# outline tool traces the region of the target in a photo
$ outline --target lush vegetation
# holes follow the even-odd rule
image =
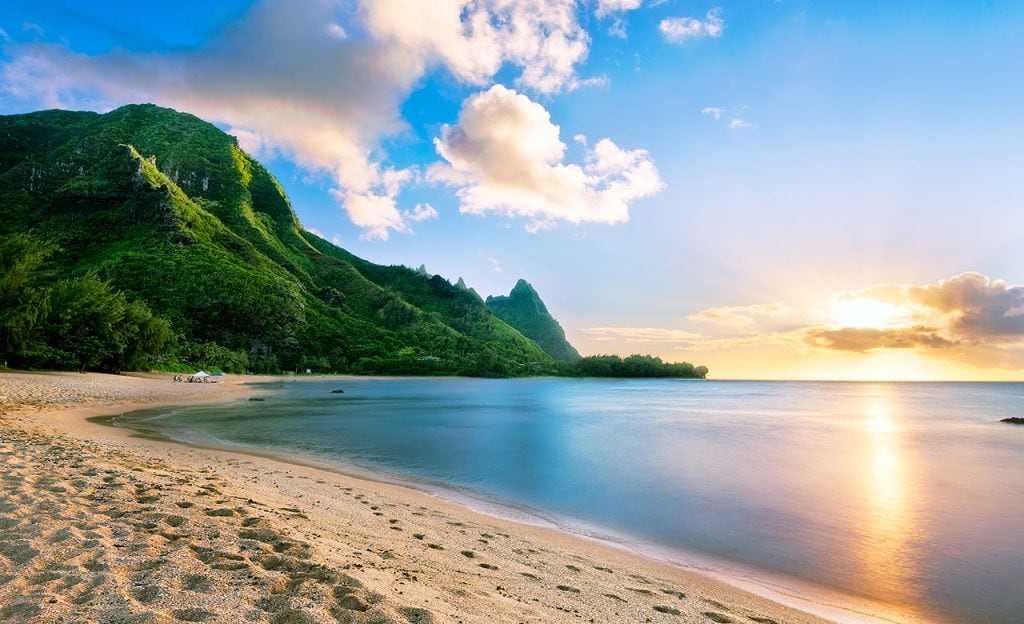
[[[535,342],[549,355],[557,361],[571,363],[580,360],[580,355],[566,339],[564,331],[557,321],[552,317],[535,289],[526,280],[519,280],[508,296],[487,297],[486,307],[497,316]]]
[[[147,305],[140,301],[132,301],[91,272],[71,279],[54,280],[51,272],[45,269],[44,262],[56,249],[52,246],[43,244],[27,236],[14,234],[0,237],[0,330],[2,357],[8,365],[64,369],[117,371],[124,369],[145,369],[154,367],[173,349],[174,337],[169,322],[152,314]]]
[[[575,366],[579,373],[585,376],[598,377],[646,378],[705,378],[708,372],[707,368],[703,366],[695,366],[687,362],[675,363],[666,363],[656,356],[634,354],[625,358],[614,355],[601,355],[584,357],[577,362]]]
[[[382,267],[364,261],[302,230],[281,187],[264,167],[240,150],[234,138],[193,116],[149,105],[123,107],[106,114],[48,111],[0,118],[0,236],[30,231],[60,253],[38,251],[10,262],[31,263],[57,277],[40,291],[41,275],[32,277],[9,307],[5,299],[4,353],[13,360],[45,366],[100,368],[155,365],[167,368],[201,366],[233,371],[278,372],[289,370],[328,372],[503,375],[552,373],[556,364],[539,346],[490,312],[478,296],[437,276],[426,276],[403,267]],[[140,305],[168,323],[175,338],[160,357],[128,364],[137,350],[117,319],[145,316]],[[31,336],[38,354],[54,340],[70,341],[73,326],[111,325],[104,338],[125,346],[125,355],[81,362],[88,340],[30,360],[25,342]],[[32,315],[43,314],[48,322],[26,334]],[[90,312],[89,322],[69,315],[79,307]],[[73,304],[73,297],[92,298],[91,306]],[[103,319],[106,304],[119,309]]]
[[[49,111],[0,117],[0,235],[4,242],[0,283],[0,355],[19,365],[80,369],[158,368],[177,371],[196,367],[267,373],[288,371],[499,376],[580,373],[569,364],[579,357],[531,287],[523,281],[509,297],[492,298],[490,306],[464,284],[400,266],[381,266],[365,261],[302,229],[280,185],[264,167],[240,149],[235,138],[191,115],[149,105],[129,105],[107,113]]]

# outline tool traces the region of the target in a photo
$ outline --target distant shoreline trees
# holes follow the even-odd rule
[[[671,363],[663,362],[659,357],[648,355],[633,354],[625,358],[615,355],[598,355],[584,357],[573,365],[583,376],[596,377],[637,378],[688,378],[705,379],[709,370],[704,366],[695,366],[687,362]]]

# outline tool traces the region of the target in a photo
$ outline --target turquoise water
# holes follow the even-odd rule
[[[705,565],[800,581],[878,602],[900,621],[1019,623],[1024,620],[1024,428],[997,422],[1008,416],[1024,416],[1024,384],[764,382],[649,380],[605,380],[347,379],[280,383],[266,401],[141,413],[145,426],[181,440],[255,447],[362,467],[529,510],[571,529],[600,535]]]

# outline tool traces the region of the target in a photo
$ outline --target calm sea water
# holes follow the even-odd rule
[[[600,535],[729,573],[764,578],[783,586],[801,581],[872,601],[867,609],[901,621],[1021,623],[1024,619],[1024,428],[997,422],[1006,416],[1024,416],[1024,384],[763,382],[632,380],[343,379],[284,383],[265,401],[139,414],[149,426],[177,439],[250,446],[368,468],[531,510],[568,528]]]

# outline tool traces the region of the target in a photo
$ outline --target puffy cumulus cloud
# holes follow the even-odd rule
[[[575,76],[575,66],[587,57],[590,37],[578,22],[576,0],[405,0],[364,0],[363,6],[367,19],[367,29],[379,39],[397,42],[402,47],[416,52],[420,58],[440,60],[456,76],[469,83],[483,85],[491,79],[506,61],[524,68],[517,81],[523,86],[546,94],[587,85]]]
[[[805,336],[807,343],[813,346],[842,351],[867,352],[885,349],[940,348],[955,346],[957,342],[943,337],[937,328],[920,326],[901,328],[879,328],[847,327],[835,329],[819,328],[808,330]]]
[[[430,177],[457,187],[461,213],[474,214],[495,213],[529,219],[530,231],[552,226],[556,221],[614,223],[628,221],[630,202],[655,194],[663,188],[663,183],[649,154],[643,150],[624,150],[609,139],[601,139],[588,151],[583,165],[563,163],[566,146],[561,140],[559,127],[553,123],[547,110],[527,97],[499,84],[487,90],[469,97],[462,105],[457,124],[444,126],[434,146],[447,163],[431,166]]]
[[[690,17],[672,17],[663,19],[659,24],[659,29],[665,41],[674,44],[680,44],[693,40],[707,37],[716,38],[720,37],[724,31],[725,21],[721,17],[721,9],[713,9],[707,12],[703,20],[698,18]]]
[[[6,42],[6,61],[0,65],[0,91],[9,98],[25,100],[35,106],[104,110],[126,103],[148,101],[189,112],[229,127],[243,148],[262,155],[281,154],[310,171],[328,175],[335,185],[332,194],[367,237],[386,239],[392,231],[409,232],[409,221],[429,213],[399,210],[398,196],[412,172],[389,167],[378,141],[407,129],[400,110],[402,102],[427,71],[436,66],[446,66],[456,78],[475,84],[487,83],[506,63],[521,66],[520,84],[547,94],[588,83],[575,76],[575,66],[586,57],[589,39],[576,20],[576,0],[311,0],[298,9],[288,0],[261,0],[238,21],[225,27],[198,49],[139,54],[122,50],[98,55],[80,54],[61,44]]]
[[[1024,338],[1024,285],[1008,285],[1004,280],[994,280],[975,272],[968,272],[932,285],[904,288],[905,297],[913,302],[952,315],[950,330],[963,337],[977,341],[999,340],[1005,338]]]
[[[755,304],[743,306],[723,306],[704,309],[692,314],[687,317],[688,320],[730,326],[748,326],[753,325],[760,320],[767,318],[780,318],[790,314],[794,311],[787,305],[780,303],[771,303],[767,304]]]

